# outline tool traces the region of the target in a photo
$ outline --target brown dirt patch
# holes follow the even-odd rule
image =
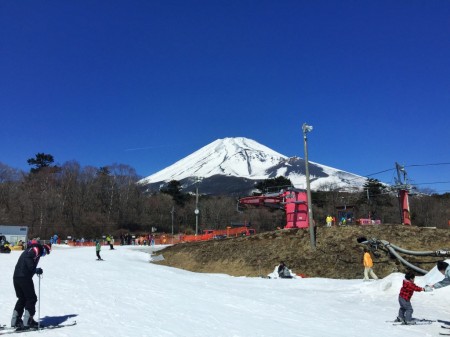
[[[399,225],[380,225],[376,226],[321,227],[317,228],[316,240],[317,244],[315,251],[311,248],[309,230],[300,229],[280,230],[263,233],[248,237],[229,238],[222,240],[178,244],[167,248],[160,252],[166,260],[157,263],[196,272],[215,273],[223,273],[235,276],[264,276],[272,272],[282,259],[294,273],[314,277],[355,279],[362,278],[363,269],[362,260],[364,245],[357,242],[357,237],[375,238],[387,241],[401,248],[414,251],[421,251],[450,250],[450,230],[426,228],[410,227]],[[394,272],[406,272],[408,269],[386,251],[378,249],[379,257],[372,255],[374,262],[374,271],[380,277],[384,277]],[[438,257],[423,257],[399,254],[409,262],[418,267],[428,270],[432,268],[438,260],[443,259]]]

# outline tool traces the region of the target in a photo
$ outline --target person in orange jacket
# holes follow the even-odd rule
[[[373,262],[370,254],[368,249],[366,247],[364,250],[363,262],[364,268],[364,281],[368,281],[369,279],[369,275],[374,279],[378,279],[377,275],[374,272],[372,268],[373,268]]]

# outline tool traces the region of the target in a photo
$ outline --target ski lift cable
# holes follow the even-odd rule
[[[374,176],[391,171],[395,171],[397,169],[395,168],[389,168],[391,169],[386,169],[381,171],[365,175],[363,175],[363,176],[351,179],[349,179],[349,182],[356,180],[361,179],[361,177],[369,177]],[[450,163],[444,162],[442,163],[435,163],[421,164],[417,164],[405,165],[402,167],[416,167],[431,166],[435,166],[450,165]]]
[[[450,181],[441,181],[437,182],[428,182],[418,183],[414,183],[414,185],[426,185],[441,184],[449,184],[450,182]]]
[[[430,166],[437,166],[446,165],[450,165],[450,163],[432,163],[428,164],[414,164],[403,166],[406,167],[413,167]]]

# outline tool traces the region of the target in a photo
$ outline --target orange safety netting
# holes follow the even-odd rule
[[[156,235],[153,236],[153,245],[175,244],[183,242],[188,242],[203,241],[215,239],[223,239],[229,237],[248,236],[256,233],[255,229],[244,227],[239,227],[237,228],[229,228],[222,230],[204,230],[202,234],[196,235],[190,235],[178,234],[173,236],[168,234]],[[151,245],[148,241],[148,235],[146,236],[138,236],[132,240],[132,245]],[[66,243],[70,246],[95,246],[95,242],[89,241],[82,242],[80,241],[73,241],[71,240]],[[120,245],[120,240],[114,239],[114,245]],[[101,245],[104,246],[108,245],[105,240],[101,240]]]
[[[229,237],[245,236],[252,235],[256,233],[254,229],[245,227],[240,227],[236,228],[228,228],[224,230],[204,230],[204,234],[196,235],[183,235],[180,241],[183,242],[204,241],[214,239],[221,239]]]

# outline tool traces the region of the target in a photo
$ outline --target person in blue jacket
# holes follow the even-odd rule
[[[42,245],[37,240],[32,240],[25,250],[21,254],[15,267],[13,279],[14,288],[18,299],[14,308],[11,322],[11,326],[22,329],[34,328],[38,327],[38,323],[33,318],[36,311],[35,307],[37,300],[34,284],[32,279],[35,274],[42,275],[43,271],[41,268],[37,268],[40,258],[50,253],[51,249],[51,246],[46,244]]]

